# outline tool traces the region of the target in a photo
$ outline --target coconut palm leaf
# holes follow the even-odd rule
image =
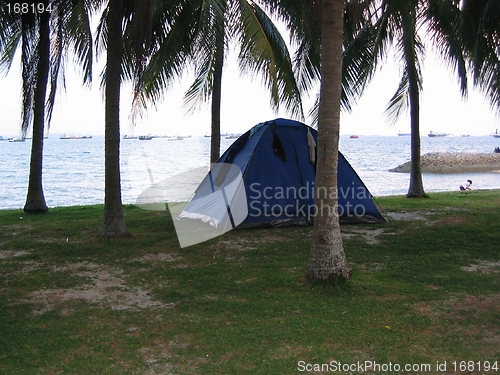
[[[36,75],[38,59],[39,55],[37,54],[38,36],[36,32],[36,24],[35,19],[27,16],[22,18],[22,44],[21,48],[22,82],[22,104],[21,127],[22,136],[25,137],[32,123],[33,119],[34,98],[36,85],[37,85]]]
[[[371,25],[367,24],[358,31],[354,37],[350,38],[348,37],[344,38],[344,49],[342,59],[342,91],[341,104],[343,109],[351,112],[352,106],[363,94],[364,90],[371,80],[376,70],[377,60],[375,49],[375,37],[373,29]],[[349,36],[349,34],[345,33],[343,34]]]
[[[195,78],[192,84],[186,92],[184,96],[184,102],[189,107],[189,111],[194,111],[203,103],[207,102],[210,98],[212,93],[214,82],[214,75],[216,71],[218,53],[224,55],[227,48],[227,40],[225,31],[230,18],[233,13],[228,9],[226,0],[205,1],[200,12],[200,17],[197,23],[199,25],[193,45],[191,54],[197,58],[191,59],[195,72]]]
[[[342,86],[341,101],[343,110],[350,111],[353,105],[361,96],[366,86],[372,79],[377,67],[377,55],[378,51],[376,43],[376,29],[372,23],[380,7],[377,3],[367,0],[361,0],[352,2],[344,2],[344,22],[342,66]],[[286,22],[292,38],[297,45],[294,57],[294,69],[301,92],[308,92],[312,89],[316,89],[320,78],[320,65],[321,57],[320,42],[321,38],[318,22],[320,2],[297,2],[286,0],[279,2],[280,8],[274,11]],[[317,100],[309,112],[314,125],[316,123],[319,100]],[[388,43],[382,37],[383,47]],[[273,4],[273,0],[268,0],[267,4]]]
[[[391,98],[386,108],[385,113],[391,123],[394,124],[398,120],[406,113],[410,106],[409,101],[409,85],[408,74],[406,70],[402,75],[402,76],[397,89],[395,93]]]
[[[196,36],[196,31],[199,26],[197,22],[203,10],[201,6],[196,6],[195,2],[184,1],[180,3],[176,1],[174,6],[168,2],[158,2],[154,10],[152,39],[148,57],[140,77],[135,77],[134,84],[133,109],[131,116],[132,120],[138,115],[142,115],[143,111],[150,105],[156,106],[163,98],[165,90],[177,79],[181,77],[185,69],[187,57],[192,47],[192,43]]]
[[[243,0],[237,1],[239,18],[237,21],[235,30],[238,44],[241,46],[239,56],[240,72],[245,73],[259,74],[266,86],[270,88],[271,100],[271,105],[274,110],[278,111],[282,102],[286,108],[295,118],[304,119],[301,96],[293,71],[291,58],[286,44],[277,28],[269,17],[257,4]]]
[[[467,64],[462,41],[460,39],[460,22],[461,14],[458,0],[454,0],[450,3],[439,0],[428,0],[428,7],[425,11],[425,17],[427,21],[427,28],[428,34],[439,54],[450,70],[456,73],[457,78],[462,96],[466,98],[468,90]]]
[[[491,106],[500,111],[500,25],[499,21],[500,17],[500,3],[495,0],[479,0],[475,1],[463,0],[461,10],[461,23],[460,34],[461,40],[465,46],[468,60],[470,64],[473,74],[474,84],[480,88],[489,99]]]

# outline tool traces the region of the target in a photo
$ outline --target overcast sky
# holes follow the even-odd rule
[[[461,98],[456,79],[430,54],[424,64],[424,91],[421,98],[421,134],[426,135],[430,130],[455,134],[488,135],[500,126],[500,122],[480,93],[472,89],[467,100]],[[208,105],[194,114],[187,114],[187,108],[183,106],[183,94],[192,81],[188,78],[169,90],[158,109],[149,111],[147,117],[138,122],[133,130],[129,129],[130,87],[124,86],[122,93],[121,120],[121,133],[168,135],[203,135],[210,131],[210,111]],[[269,97],[260,80],[240,76],[234,57],[229,56],[223,78],[222,111],[222,132],[243,133],[257,123],[279,117],[290,117],[286,112],[275,114],[270,108]],[[104,134],[104,102],[99,87],[99,69],[94,74],[94,81],[92,89],[84,88],[74,66],[69,65],[66,72],[67,84],[66,92],[60,90],[49,133],[70,133],[99,135]],[[409,132],[409,117],[403,118],[391,127],[383,113],[386,104],[396,90],[400,75],[398,67],[389,61],[377,75],[351,114],[344,114],[341,123],[341,134],[376,135],[395,135],[400,131]],[[0,122],[0,135],[4,137],[19,135],[21,98],[20,93],[20,68],[17,62],[6,77],[0,75],[0,109],[2,114]],[[312,99],[306,99],[306,114],[312,103]]]

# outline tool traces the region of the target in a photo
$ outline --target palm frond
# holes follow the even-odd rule
[[[137,0],[130,3],[130,8],[124,18],[124,33],[123,38],[125,63],[121,68],[129,80],[140,75],[145,64],[152,40],[153,4],[153,0]]]
[[[388,118],[391,124],[393,124],[402,116],[407,113],[409,106],[409,79],[407,69],[403,73],[397,89],[395,93],[389,102],[384,112]]]
[[[11,14],[3,14],[0,18],[0,73],[8,73],[12,65],[16,51],[17,51],[22,39],[21,25],[21,21],[20,17],[15,17]]]
[[[344,38],[344,50],[342,58],[342,90],[341,105],[344,110],[350,111],[353,104],[360,98],[363,93],[365,88],[371,80],[374,75],[377,68],[377,54],[375,40],[376,35],[375,30],[370,24],[368,24],[360,29],[353,38]],[[344,35],[350,35],[345,33]]]
[[[437,50],[438,50],[443,61],[448,65],[449,69],[456,73],[461,93],[463,97],[467,97],[468,85],[466,56],[464,53],[463,43],[460,37],[460,21],[461,15],[458,3],[450,2],[445,2],[438,0],[429,0],[425,16],[428,21],[427,27],[428,34]]]
[[[227,47],[226,30],[233,12],[230,11],[225,0],[213,0],[204,2],[197,25],[199,25],[190,55],[190,60],[194,66],[195,72],[195,78],[193,83],[188,89],[184,95],[184,104],[188,107],[190,112],[194,111],[202,104],[209,100],[213,91],[214,76],[217,64],[217,59],[221,58],[223,63]]]
[[[314,103],[308,113],[312,127],[318,129],[319,115],[320,93],[320,90],[317,90]]]
[[[100,5],[84,0],[69,0],[72,4],[72,6],[68,13],[66,21],[66,27],[73,48],[73,58],[80,68],[83,75],[83,84],[89,84],[92,82],[92,77],[94,53],[94,44],[92,36],[90,15],[95,11],[95,7]]]
[[[96,56],[100,56],[101,54],[105,53],[107,46],[107,42],[108,36],[107,38],[108,31],[107,24],[106,19],[107,21],[109,11],[106,6],[102,11],[101,16],[97,25],[95,32],[95,50]]]
[[[500,60],[500,27],[498,20],[500,17],[500,3],[495,0],[484,0],[480,2],[475,2],[464,0],[462,4],[462,30],[461,37],[467,49],[469,60],[473,74],[474,83],[489,99],[491,106],[495,109],[500,112],[500,80],[499,76]]]
[[[301,92],[308,92],[313,87],[315,83],[319,82],[321,76],[320,69],[321,53],[319,43],[313,43],[304,39],[296,49],[293,60],[294,70],[297,82]]]
[[[293,71],[292,64],[287,45],[273,22],[259,6],[246,0],[238,0],[240,16],[238,27],[238,42],[241,47],[239,55],[240,72],[245,73],[260,74],[264,83],[269,89],[272,109],[278,111],[282,102],[286,109],[291,115],[300,119],[304,118],[300,91]]]
[[[210,52],[206,53],[204,57],[197,65],[196,75],[192,84],[184,94],[184,105],[188,106],[190,112],[194,111],[202,104],[208,101],[211,96],[213,86],[214,72],[215,70],[217,53],[224,53],[224,51],[219,52],[217,48],[213,48]]]
[[[33,116],[34,100],[35,89],[37,84],[36,77],[36,71],[38,63],[37,44],[38,46],[38,36],[36,32],[36,18],[26,15],[21,17],[22,27],[22,46],[21,55],[22,77],[22,101],[21,130],[24,138],[31,124]]]
[[[141,75],[134,80],[134,88],[131,117],[132,121],[138,116],[142,116],[144,110],[150,105],[156,106],[163,97],[166,88],[170,86],[173,81],[181,77],[190,51],[191,42],[195,37],[194,33],[198,26],[195,21],[199,18],[200,7],[193,6],[193,2],[188,1],[171,3],[167,2],[157,3],[158,7],[154,9],[155,14],[153,28],[153,37],[150,50],[150,56]]]
[[[51,32],[50,61],[50,70],[49,75],[50,87],[46,102],[46,109],[47,127],[50,127],[50,123],[55,103],[55,99],[59,82],[63,82],[63,88],[65,88],[63,58],[67,43],[65,32],[65,18],[68,13],[64,3],[62,2],[53,9],[51,16],[52,20],[51,25],[52,34]]]

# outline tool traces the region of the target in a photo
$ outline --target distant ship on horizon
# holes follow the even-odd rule
[[[65,133],[59,137],[61,138],[59,139],[90,139],[93,137],[90,135],[83,135],[81,136],[73,134],[74,135],[66,135]]]
[[[444,137],[448,135],[444,133],[435,133],[431,130],[428,135],[430,137]]]
[[[400,131],[399,133],[398,131],[398,136],[411,136],[411,133],[404,133]]]

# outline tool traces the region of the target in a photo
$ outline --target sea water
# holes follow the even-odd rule
[[[79,205],[102,204],[104,200],[104,138],[96,135],[91,139],[60,140],[58,135],[51,135],[44,141],[43,186],[48,207]],[[202,167],[208,169],[209,161],[210,137],[192,137],[173,142],[165,138],[155,138],[151,140],[121,140],[121,179],[123,204],[136,203],[138,196],[152,185],[173,178],[181,173]],[[392,168],[410,160],[410,136],[365,136],[361,135],[356,140],[342,135],[339,148],[374,196],[406,194],[409,184],[409,174],[388,172]],[[0,209],[15,209],[24,207],[28,183],[31,141],[27,139],[25,143],[0,141]],[[436,152],[492,152],[494,148],[500,146],[500,140],[486,136],[430,138],[424,135],[421,139],[421,153]],[[425,192],[454,191],[468,179],[473,179],[473,189],[500,189],[500,173],[469,173],[465,174],[423,174]],[[235,140],[222,138],[221,151],[226,150]],[[185,182],[194,189],[201,180],[191,177]]]

